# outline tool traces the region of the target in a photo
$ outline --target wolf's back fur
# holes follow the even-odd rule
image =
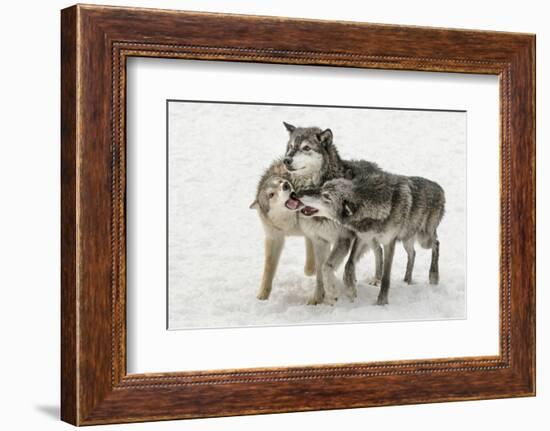
[[[415,235],[419,235],[423,238],[427,236],[433,236],[444,214],[445,199],[444,192],[440,185],[430,180],[420,177],[409,177],[389,173],[379,170],[369,172],[365,170],[354,176],[352,189],[347,191],[345,199],[355,207],[353,214],[347,217],[344,223],[357,232],[382,232],[392,227],[398,230],[397,238],[404,241]],[[420,244],[427,248],[432,246],[428,244]],[[336,181],[333,187],[340,188]],[[331,187],[330,182],[324,187]]]
[[[361,172],[375,172],[379,170],[378,166],[374,163],[363,161],[348,161],[342,160],[336,147],[333,142],[333,137],[330,129],[323,130],[317,127],[296,127],[285,124],[290,133],[285,158],[291,161],[301,157],[302,162],[308,160],[308,155],[313,155],[317,161],[321,158],[321,163],[315,164],[320,167],[317,171],[305,170],[292,171],[295,166],[291,163],[290,181],[294,186],[296,193],[300,194],[309,189],[317,189],[325,183],[338,178],[352,178]],[[314,305],[323,301],[331,303],[336,300],[336,284],[334,273],[347,254],[355,236],[352,232],[333,220],[319,217],[305,217],[299,216],[299,222],[301,229],[312,242],[316,257],[317,271],[317,285],[314,295],[309,302]],[[304,155],[303,148],[305,144],[310,149]]]
[[[353,159],[351,160],[345,160],[342,162],[344,167],[344,173],[343,177],[347,179],[352,179],[356,177],[366,176],[374,174],[383,170],[376,163],[364,160],[357,160]]]
[[[324,184],[321,190],[310,202],[327,208],[332,217],[357,234],[358,238],[355,242],[346,269],[345,280],[354,284],[355,263],[360,258],[365,244],[372,242],[383,244],[384,250],[384,265],[380,295],[378,299],[378,304],[387,304],[393,255],[396,240],[401,240],[408,256],[405,280],[410,283],[415,259],[414,243],[417,239],[423,248],[432,248],[432,261],[430,269],[430,283],[437,284],[439,277],[438,261],[439,253],[439,242],[437,236],[437,228],[444,214],[445,200],[444,191],[437,183],[421,177],[411,177],[394,174],[380,170],[369,171],[368,166],[363,164],[367,169],[356,169],[353,180],[343,178],[332,180]],[[325,202],[320,197],[325,194],[331,198]]]
[[[406,236],[409,237],[416,234],[419,242],[423,248],[431,248],[430,239],[436,235],[436,231],[445,213],[445,196],[444,191],[440,185],[430,180],[420,177],[409,177],[410,183],[410,189],[412,197],[412,204],[408,222]]]

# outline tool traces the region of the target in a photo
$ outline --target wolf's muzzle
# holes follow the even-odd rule
[[[285,202],[285,206],[289,209],[292,210],[296,210],[303,206],[303,204],[298,198],[296,194],[297,193],[292,192],[289,197],[289,199]]]

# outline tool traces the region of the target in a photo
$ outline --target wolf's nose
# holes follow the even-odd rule
[[[297,196],[295,192],[291,192],[290,197],[292,199],[293,199],[297,200]]]
[[[292,159],[289,157],[285,157],[283,161],[283,162],[286,166],[290,166],[292,163]]]

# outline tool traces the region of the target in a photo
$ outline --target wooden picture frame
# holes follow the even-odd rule
[[[535,395],[535,36],[527,34],[414,27],[159,10],[77,5],[61,11],[62,88],[61,99],[61,184],[62,232],[61,419],[79,425],[361,407],[526,396]],[[125,120],[126,60],[131,56],[331,66],[380,69],[494,74],[500,77],[501,194],[500,199],[500,355],[494,356],[237,370],[143,374],[126,374],[125,160],[126,156]]]

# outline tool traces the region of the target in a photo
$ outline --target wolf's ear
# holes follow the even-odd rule
[[[283,121],[283,123],[288,132],[291,133],[296,129],[296,127],[290,124]]]
[[[253,200],[255,201],[251,203],[249,207],[249,209],[259,209],[259,204],[257,200]]]
[[[325,130],[317,134],[317,137],[321,144],[325,145],[325,146],[330,144],[332,143],[333,135],[331,130],[329,129],[325,129]]]
[[[344,201],[343,204],[342,216],[345,217],[349,217],[353,215],[356,211],[357,209],[356,205],[350,202],[346,201]]]

